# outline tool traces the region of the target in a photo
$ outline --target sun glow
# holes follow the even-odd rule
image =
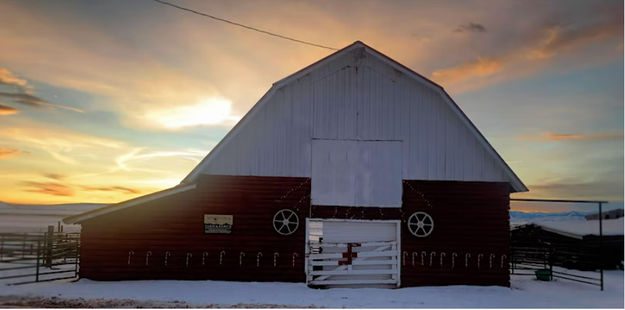
[[[177,107],[150,112],[147,116],[150,120],[155,121],[167,128],[174,129],[204,125],[214,125],[230,121],[235,121],[239,119],[235,116],[231,115],[232,105],[231,101],[227,99],[218,97],[203,98],[196,104]]]

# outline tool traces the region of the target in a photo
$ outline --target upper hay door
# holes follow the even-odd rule
[[[313,205],[379,207],[401,207],[402,192],[401,159],[401,141],[334,140],[316,139],[312,141],[312,166],[311,199]]]

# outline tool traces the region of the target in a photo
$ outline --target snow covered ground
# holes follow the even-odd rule
[[[0,286],[0,305],[44,306],[49,305],[96,307],[114,306],[119,307],[232,307],[284,307],[381,308],[594,308],[624,308],[623,271],[606,271],[605,277],[606,289],[602,292],[598,287],[567,281],[539,282],[530,277],[512,276],[512,288],[469,286],[419,287],[395,289],[312,289],[301,283],[280,283],[201,281],[136,281],[104,282],[85,280],[74,282],[63,281],[13,286]]]
[[[213,307],[284,307],[381,308],[599,308],[624,308],[623,271],[605,271],[606,290],[601,292],[597,287],[563,280],[548,282],[538,282],[531,277],[513,276],[511,288],[468,286],[422,287],[395,289],[309,289],[305,284],[209,281],[137,281],[103,282],[84,280],[76,282],[64,281],[46,282],[14,286],[0,285],[0,308],[9,306],[28,307]],[[44,206],[12,205],[0,202],[0,232],[24,232],[43,231],[47,225],[54,225],[63,217],[97,208],[103,205],[87,204]],[[569,222],[577,227],[584,219],[574,213],[558,217],[542,215],[542,222]],[[524,222],[537,221],[526,214],[516,215],[511,219]],[[79,228],[66,226],[65,231],[74,231]]]

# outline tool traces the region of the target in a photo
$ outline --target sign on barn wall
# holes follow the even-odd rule
[[[230,234],[232,231],[233,219],[233,215],[226,215],[204,214],[204,234]]]

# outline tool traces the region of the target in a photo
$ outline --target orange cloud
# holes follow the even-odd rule
[[[606,39],[623,36],[623,15],[619,13],[600,23],[583,25],[569,25],[565,26],[557,25],[546,28],[544,31],[543,37],[538,47],[529,51],[527,57],[531,59],[536,58],[540,59],[552,57],[562,52],[576,48],[594,42]]]
[[[12,107],[1,104],[0,105],[0,116],[11,115],[18,114],[19,112],[20,111]]]
[[[14,103],[38,108],[43,107],[48,107],[64,109],[79,112],[83,112],[82,110],[72,107],[52,103],[39,97],[35,96],[32,85],[28,84],[27,80],[15,77],[12,72],[5,68],[0,68],[0,85],[16,86],[18,90],[18,93],[4,92],[0,92],[0,97],[10,100]],[[17,114],[18,110],[8,106],[0,104],[0,115],[8,115]]]
[[[27,86],[27,82],[26,80],[15,77],[8,69],[4,68],[0,68],[0,84],[3,84],[12,86],[25,87]]]
[[[578,52],[595,44],[605,44],[616,40],[617,47],[622,46],[623,28],[623,18],[620,13],[610,15],[600,20],[589,22],[570,23],[565,25],[551,24],[539,27],[527,34],[505,50],[495,51],[482,51],[482,56],[458,64],[449,68],[434,70],[430,76],[433,80],[457,93],[481,88],[488,85],[507,80],[515,79],[534,74],[557,62],[560,56],[570,53]],[[593,62],[601,62],[616,57],[621,57],[622,53],[618,48],[608,50],[606,55],[593,57]]]
[[[575,140],[579,141],[586,140],[622,140],[624,136],[622,132],[611,132],[599,133],[577,134],[562,134],[550,132],[544,132],[540,135],[535,136],[529,135],[519,135],[518,138],[522,140],[529,141],[558,141]]]
[[[479,58],[475,61],[465,63],[458,66],[447,69],[439,70],[432,73],[432,78],[439,83],[445,86],[450,85],[455,85],[477,77],[487,77],[499,72],[503,69],[504,65],[502,61],[492,58]]]
[[[22,152],[19,150],[14,148],[4,147],[0,147],[0,159],[5,159],[13,157],[18,155]]]
[[[38,193],[56,196],[73,196],[74,192],[73,188],[59,183],[45,182],[39,182],[28,181],[22,183],[30,188],[25,190],[25,191],[34,193]]]

